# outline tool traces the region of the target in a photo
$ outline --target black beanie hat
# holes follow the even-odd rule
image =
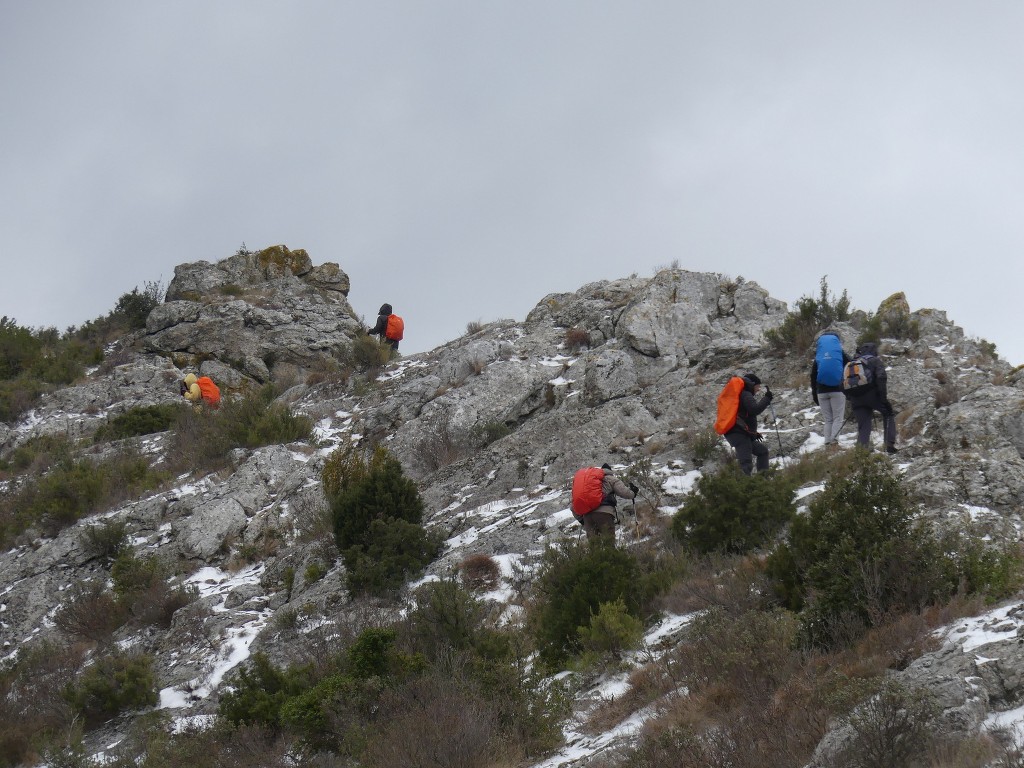
[[[759,385],[762,383],[760,378],[756,374],[752,373],[747,373],[742,377],[753,385]]]
[[[603,463],[605,464],[602,464],[601,468],[606,471],[611,471],[611,466],[607,463]]]

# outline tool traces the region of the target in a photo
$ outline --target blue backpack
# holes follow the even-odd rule
[[[843,382],[844,368],[843,352],[839,336],[832,334],[825,334],[818,339],[816,349],[815,360],[817,364],[817,383],[829,386],[838,386]]]

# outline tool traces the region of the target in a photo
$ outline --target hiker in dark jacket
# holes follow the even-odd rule
[[[825,440],[825,446],[834,444],[843,425],[846,400],[843,390],[842,379],[835,385],[826,384],[818,381],[818,362],[816,358],[812,364],[810,375],[811,391],[814,404],[819,407],[824,421],[823,435]],[[843,350],[842,355],[843,366],[850,361],[850,357]],[[827,332],[830,335],[838,337],[834,332]]]
[[[741,470],[748,475],[752,473],[755,455],[757,472],[762,472],[769,467],[769,453],[761,435],[757,431],[757,415],[764,411],[773,399],[773,395],[767,387],[765,394],[759,401],[756,396],[761,386],[761,379],[753,373],[743,374],[744,388],[740,394],[738,411],[735,425],[724,436],[734,449]]]
[[[873,375],[873,386],[865,392],[848,396],[858,427],[857,445],[869,448],[874,410],[883,416],[883,439],[886,453],[896,453],[896,435],[895,412],[887,397],[887,375],[885,366],[878,355],[877,346],[874,342],[866,342],[857,347],[855,356],[863,359]]]
[[[634,499],[639,489],[636,485],[631,483],[628,487],[616,476],[612,474],[610,464],[601,465],[605,472],[602,487],[603,498],[600,506],[582,517],[582,521],[588,540],[593,540],[607,536],[614,544],[615,530],[617,519],[617,513],[616,509],[617,497],[629,500]]]
[[[385,303],[379,309],[377,321],[375,327],[366,331],[370,335],[378,335],[381,340],[389,344],[393,351],[397,351],[399,346],[399,341],[396,339],[388,339],[386,335],[388,319],[393,313],[392,305]]]

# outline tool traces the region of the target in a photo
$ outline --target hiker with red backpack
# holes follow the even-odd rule
[[[575,518],[582,524],[589,541],[608,540],[614,544],[615,529],[618,519],[616,510],[617,498],[633,500],[640,489],[634,483],[625,484],[612,473],[610,465],[606,463],[599,467],[587,467],[577,471],[573,479],[571,509]]]
[[[377,322],[374,328],[367,330],[368,335],[378,335],[382,342],[388,343],[394,352],[398,351],[399,343],[404,335],[404,322],[401,317],[393,313],[392,305],[385,303],[379,309]]]
[[[220,391],[216,384],[207,376],[196,377],[196,374],[188,373],[180,384],[180,392],[183,397],[198,408],[200,405],[215,409],[219,408],[220,400]]]
[[[886,453],[897,454],[896,439],[895,410],[887,398],[887,373],[884,364],[878,355],[877,344],[873,342],[865,342],[857,347],[854,359],[847,363],[844,369],[844,391],[853,411],[858,427],[857,446],[869,448],[874,411],[879,411],[883,420],[883,440]]]
[[[755,456],[757,472],[767,471],[769,464],[769,451],[757,429],[757,416],[769,406],[773,398],[772,392],[766,387],[766,394],[759,400],[756,396],[761,386],[761,379],[755,373],[747,373],[742,376],[733,376],[719,395],[715,430],[727,440],[733,448],[741,470],[747,475],[752,475]]]

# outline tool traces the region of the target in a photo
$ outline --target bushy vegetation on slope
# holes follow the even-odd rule
[[[32,329],[19,326],[14,318],[0,317],[0,421],[7,422],[16,419],[32,407],[41,394],[55,387],[72,383],[83,374],[85,367],[103,362],[105,345],[129,331],[143,328],[149,312],[163,300],[163,287],[157,283],[148,283],[142,292],[136,288],[120,297],[114,309],[107,315],[61,333],[56,328]]]

